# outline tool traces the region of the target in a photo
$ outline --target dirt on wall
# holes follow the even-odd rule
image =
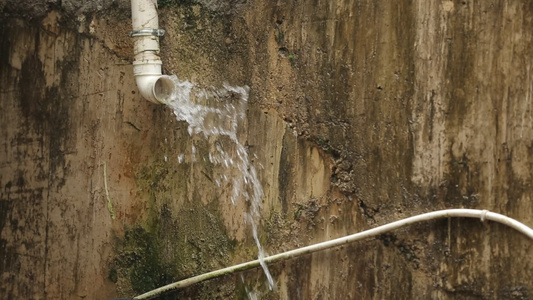
[[[175,74],[200,86],[245,85],[250,89],[246,117],[238,132],[257,168],[264,191],[259,237],[268,253],[273,254],[367,229],[419,213],[447,208],[480,208],[502,213],[533,227],[533,46],[533,3],[529,1],[353,1],[331,0],[274,1],[266,0],[190,1],[160,0],[160,25],[167,30],[161,51],[165,74]],[[218,188],[212,175],[220,170],[208,160],[180,161],[180,155],[196,149],[198,157],[207,157],[212,146],[225,140],[188,134],[186,123],[177,121],[168,107],[153,105],[139,96],[132,74],[132,43],[128,36],[131,27],[128,1],[44,1],[21,2],[0,0],[0,299],[102,299],[132,296],[164,284],[257,257],[250,225],[245,223],[246,202],[231,203],[226,190]],[[270,266],[278,287],[271,292],[260,269],[203,283],[168,296],[172,299],[246,299],[254,295],[262,299],[527,299],[533,294],[533,244],[525,236],[497,224],[461,219],[443,219],[405,228],[379,237]]]

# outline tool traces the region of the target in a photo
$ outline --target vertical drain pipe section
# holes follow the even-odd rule
[[[157,10],[157,0],[131,0],[132,18],[132,23],[133,31],[129,34],[134,40],[134,54],[133,71],[140,94],[146,99],[154,103],[168,103],[173,92],[175,85],[169,76],[162,75],[162,62],[159,56],[160,49],[159,40],[165,33],[164,29],[159,29],[158,15]]]

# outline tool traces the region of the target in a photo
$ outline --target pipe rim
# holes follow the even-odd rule
[[[174,93],[175,88],[175,84],[171,77],[166,75],[161,75],[156,81],[153,86],[153,94],[156,100],[160,102],[161,103],[165,104],[169,103],[172,98],[172,96]]]

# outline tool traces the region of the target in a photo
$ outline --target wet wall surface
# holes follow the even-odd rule
[[[533,3],[526,1],[329,1],[311,0],[294,2],[274,1],[163,1],[159,20],[168,33],[161,46],[165,72],[204,86],[250,86],[247,117],[237,133],[254,159],[264,191],[260,238],[268,253],[272,254],[350,234],[416,214],[446,208],[480,208],[502,213],[533,227],[533,85],[531,75],[533,56]],[[213,175],[225,171],[206,160],[179,162],[179,154],[191,155],[192,145],[205,158],[217,143],[226,143],[223,137],[209,139],[188,135],[186,123],[176,121],[167,107],[152,105],[139,97],[132,75],[127,4],[103,5],[107,8],[70,9],[52,4],[42,13],[23,7],[17,14],[5,8],[1,22],[0,231],[0,299],[98,299],[134,295],[166,283],[255,258],[257,253],[249,225],[244,222],[245,201],[230,204],[229,191],[216,186]],[[270,292],[260,270],[214,280],[168,296],[172,299],[247,299],[251,293],[266,299],[529,299],[533,291],[533,244],[525,236],[497,224],[461,219],[443,219],[405,228],[380,237],[270,266],[278,287]]]

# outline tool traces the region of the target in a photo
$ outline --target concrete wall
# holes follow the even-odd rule
[[[223,83],[251,87],[246,116],[237,133],[257,166],[264,191],[260,239],[270,254],[349,234],[422,212],[459,207],[487,209],[508,215],[533,227],[533,80],[533,3],[529,1],[276,1],[161,1],[161,25],[168,33],[161,46],[165,72],[204,86],[221,87]],[[129,10],[127,3],[36,2],[34,6],[17,5],[2,1],[0,63],[0,299],[98,299],[134,295],[169,282],[257,257],[250,226],[243,217],[248,205],[243,200],[231,205],[229,190],[216,187],[213,174],[238,175],[201,159],[179,163],[178,156],[198,148],[198,158],[206,157],[216,144],[229,144],[223,137],[188,136],[186,123],[176,121],[169,108],[148,103],[139,96],[132,76]],[[533,293],[533,244],[522,235],[500,225],[454,218],[413,226],[374,239],[271,266],[278,290],[270,291],[260,270],[219,279],[183,290],[176,296],[195,299],[246,299],[252,290],[264,299],[528,299]]]

